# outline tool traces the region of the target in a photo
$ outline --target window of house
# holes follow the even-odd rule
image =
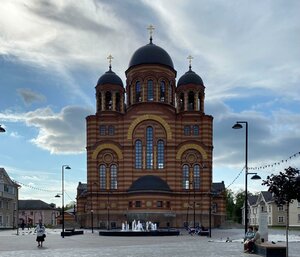
[[[101,164],[103,165],[100,165],[99,173],[100,179],[100,189],[106,189],[106,169],[105,165]]]
[[[162,208],[163,206],[163,202],[161,201],[157,201],[157,206],[158,208]]]
[[[10,203],[8,202],[6,202],[6,209],[9,210],[10,208]]]
[[[141,206],[141,201],[135,201],[135,207],[140,208]]]
[[[114,164],[115,165],[111,165],[111,172],[110,176],[111,174],[110,187],[112,189],[117,189],[117,166]]]
[[[163,140],[159,140],[158,142],[157,149],[157,159],[158,169],[163,169],[164,167],[164,142]]]
[[[196,165],[194,165],[194,188],[196,189],[200,189],[200,167],[197,163]]]
[[[298,200],[297,207],[300,208],[300,202]]]
[[[271,217],[268,217],[268,224],[271,225]]]
[[[279,216],[278,219],[278,223],[283,223],[284,221],[284,217],[283,216]]]
[[[170,208],[170,201],[167,201],[166,203],[166,207],[169,208]]]
[[[188,165],[183,165],[182,172],[183,179],[182,177],[182,183],[183,189],[189,189],[189,169]]]
[[[213,202],[215,203],[212,203],[212,213],[217,213],[218,206],[217,203]]]
[[[170,82],[169,87],[169,100],[170,104],[173,104],[173,94],[172,89],[172,85]]]
[[[269,205],[268,208],[269,212],[271,212],[271,205]]]
[[[298,223],[300,223],[300,214],[298,214]]]
[[[141,140],[137,140],[135,143],[135,168],[137,169],[141,169],[142,167],[142,144]]]
[[[153,101],[154,99],[154,93],[153,86],[153,82],[152,80],[148,80],[147,87],[147,100],[149,101]]]
[[[3,222],[3,218],[0,214],[0,226],[4,225],[2,224]]]
[[[136,97],[136,102],[141,102],[142,101],[141,96],[141,85],[139,81],[138,82],[137,80],[135,89]]]
[[[100,135],[103,136],[106,134],[106,127],[104,125],[100,125],[99,131],[100,129]]]
[[[188,125],[184,126],[184,134],[185,136],[189,136],[190,134],[190,127],[191,126]]]
[[[0,209],[4,208],[3,207],[3,202],[4,201],[0,200]]]
[[[147,127],[146,132],[146,168],[149,169],[153,169],[153,128],[151,127]]]
[[[128,207],[131,208],[132,208],[132,201],[129,201],[128,203]]]
[[[283,211],[284,210],[283,205],[279,206],[278,207],[278,211]]]

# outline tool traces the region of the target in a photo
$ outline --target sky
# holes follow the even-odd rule
[[[75,200],[78,182],[86,182],[86,152],[85,117],[96,113],[95,86],[100,76],[108,70],[108,54],[113,55],[112,68],[126,84],[125,71],[135,50],[149,42],[148,25],[154,25],[153,42],[166,50],[172,58],[177,74],[177,81],[188,69],[187,55],[193,55],[192,68],[203,80],[205,85],[205,113],[214,116],[213,180],[217,182],[224,181],[227,188],[235,191],[245,189],[245,128],[238,130],[231,129],[236,121],[248,121],[248,160],[249,172],[257,172],[263,180],[272,173],[276,174],[289,166],[300,168],[300,15],[300,2],[296,0],[238,0],[206,0],[93,0],[78,1],[64,0],[2,0],[0,11],[0,124],[7,131],[0,134],[0,167],[4,167],[10,177],[21,184],[19,199],[38,199],[61,206],[61,199],[55,197],[56,193],[61,193],[62,165],[70,165],[71,169],[64,172],[66,203]],[[261,186],[261,181],[248,180],[248,189],[254,193],[268,188]]]

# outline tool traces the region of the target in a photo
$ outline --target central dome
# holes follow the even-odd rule
[[[168,53],[162,48],[150,42],[150,43],[136,50],[131,59],[129,63],[129,68],[130,68],[137,65],[144,64],[161,64],[169,67],[173,69],[174,69],[173,61],[172,60]]]

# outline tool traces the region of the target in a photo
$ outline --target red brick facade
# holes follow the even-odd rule
[[[109,227],[121,227],[122,222],[136,220],[157,222],[160,227],[183,227],[185,222],[193,224],[195,213],[195,222],[207,227],[209,223],[209,213],[210,200],[212,205],[212,226],[219,226],[225,217],[224,184],[220,183],[212,184],[213,121],[213,117],[204,113],[204,85],[193,80],[194,73],[190,70],[192,80],[183,80],[183,84],[176,86],[176,72],[172,66],[160,61],[148,63],[142,59],[138,65],[130,66],[126,72],[126,91],[120,82],[119,77],[110,70],[98,82],[96,89],[96,113],[87,117],[87,185],[80,184],[78,188],[77,201],[77,219],[83,227],[90,227],[92,218],[94,227],[106,228],[109,222]],[[211,191],[218,191],[219,194],[212,197]]]

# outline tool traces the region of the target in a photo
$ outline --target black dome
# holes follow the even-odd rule
[[[132,183],[132,184],[128,190],[128,192],[137,191],[162,191],[171,192],[171,190],[169,186],[166,182],[167,181],[162,180],[160,177],[152,175],[148,175],[141,177]]]
[[[200,85],[204,86],[203,82],[200,76],[195,73],[195,72],[190,69],[191,70],[187,71],[183,76],[182,75],[178,81],[177,86],[189,84],[193,84]]]
[[[123,83],[120,77],[114,72],[110,69],[102,75],[99,79],[96,86],[106,84],[110,84],[119,85],[123,87]]]
[[[160,64],[168,66],[174,69],[173,61],[172,60],[168,53],[162,48],[152,43],[150,43],[136,50],[131,59],[129,63],[129,68],[133,66],[139,65],[142,64]]]

